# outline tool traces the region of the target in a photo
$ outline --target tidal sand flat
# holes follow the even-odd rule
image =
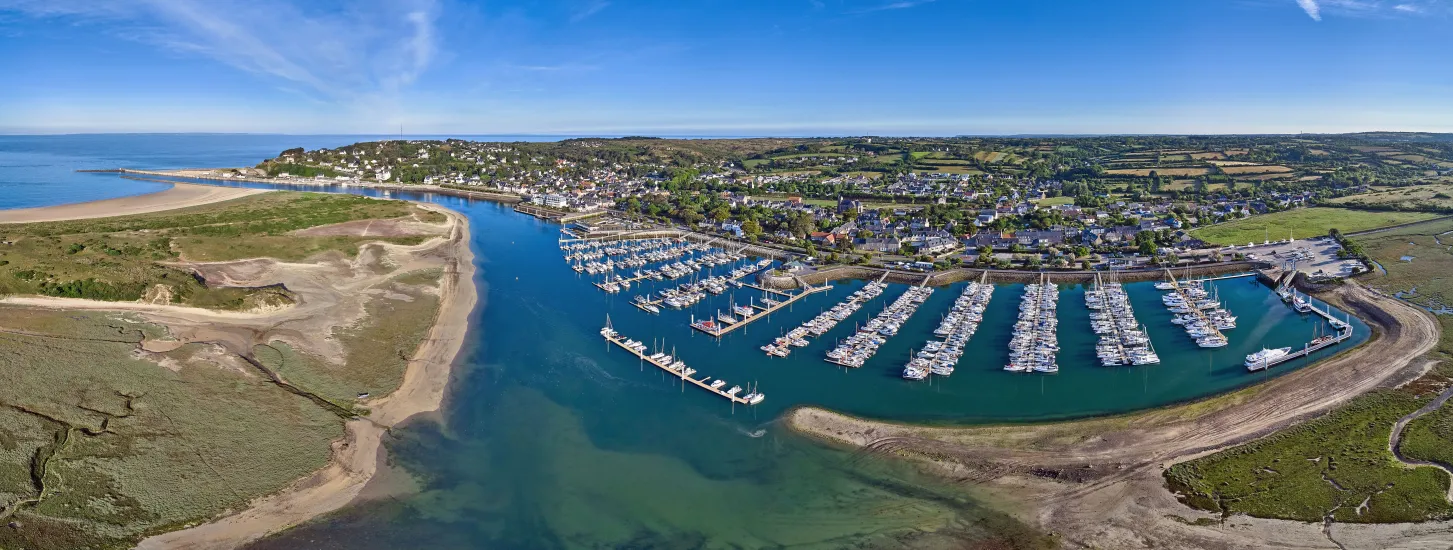
[[[151,534],[227,518],[147,545],[233,546],[346,504],[377,469],[382,431],[408,417],[437,407],[474,298],[464,219],[441,208],[341,195],[263,192],[202,206],[122,217],[6,225],[0,256],[0,369],[9,383],[0,395],[0,514],[10,528],[0,529],[0,548],[57,548],[130,546]]]
[[[264,190],[231,188],[183,183],[174,183],[171,188],[150,194],[72,204],[31,208],[0,210],[0,223],[29,223],[124,216],[157,212],[210,204],[265,192]]]

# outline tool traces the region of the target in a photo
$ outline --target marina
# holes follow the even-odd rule
[[[742,386],[734,385],[726,390],[727,381],[709,377],[695,378],[697,371],[672,355],[662,352],[647,354],[648,348],[645,343],[625,338],[613,329],[607,316],[606,326],[600,329],[600,335],[610,342],[630,352],[641,360],[665,371],[685,382],[689,382],[707,391],[727,399],[736,404],[755,405],[762,402],[765,398],[763,394],[755,390],[748,390],[744,395]]]
[[[1347,320],[1339,319],[1331,313],[1331,307],[1318,308],[1308,298],[1297,295],[1293,288],[1289,293],[1279,288],[1277,293],[1299,314],[1314,314],[1318,317],[1325,319],[1333,333],[1323,334],[1315,328],[1313,338],[1304,344],[1300,350],[1293,351],[1292,347],[1272,348],[1265,348],[1246,357],[1244,364],[1249,372],[1261,371],[1297,358],[1308,356],[1317,351],[1340,344],[1353,336],[1353,327],[1349,314]]]
[[[867,302],[880,296],[887,287],[884,281],[888,275],[884,274],[877,280],[866,285],[832,308],[823,312],[768,344],[759,349],[773,357],[787,357],[793,347],[805,347],[812,337],[820,337],[857,311]]]
[[[987,282],[988,273],[984,273],[978,282],[971,282],[966,285],[948,313],[934,331],[934,335],[942,339],[928,340],[923,349],[916,352],[904,368],[902,377],[911,380],[924,380],[930,375],[951,376],[963,352],[963,348],[977,331],[995,288]]]
[[[637,295],[632,301],[633,305],[645,311],[655,314],[660,313],[663,306],[675,309],[683,309],[691,306],[706,298],[707,294],[718,295],[724,294],[733,286],[739,288],[752,288],[765,291],[769,293],[776,292],[741,281],[746,278],[768,268],[773,261],[769,259],[763,259],[756,262],[746,262],[729,273],[674,287],[662,289],[652,294]]]
[[[689,326],[708,335],[718,338],[758,320],[769,317],[772,313],[787,307],[799,300],[815,293],[831,290],[832,285],[808,286],[795,293],[786,293],[774,291],[753,285],[746,286],[762,291],[764,295],[774,295],[778,298],[764,296],[759,305],[754,301],[746,305],[733,305],[731,313],[724,315],[718,312],[715,319],[706,319],[698,320],[693,317]]]
[[[1205,281],[1198,281],[1185,284],[1175,279],[1172,273],[1167,269],[1168,282],[1157,284],[1158,290],[1168,287],[1171,292],[1162,297],[1162,301],[1170,312],[1177,315],[1171,322],[1182,326],[1190,337],[1195,340],[1198,346],[1205,348],[1219,348],[1229,346],[1229,341],[1222,331],[1235,328],[1237,319],[1229,310],[1223,308],[1219,298],[1204,290]]]
[[[1127,293],[1119,282],[1106,282],[1103,274],[1096,274],[1093,288],[1085,293],[1086,307],[1091,310],[1090,315],[1093,329],[1100,337],[1096,350],[1103,366],[1158,364],[1161,360],[1155,352],[1145,329],[1136,319]]]
[[[918,285],[909,288],[875,317],[858,328],[855,334],[842,341],[834,348],[826,353],[825,361],[842,366],[856,368],[862,367],[888,339],[897,334],[901,328],[934,291],[930,286]]]
[[[1004,371],[1026,373],[1030,372],[1050,374],[1060,372],[1056,357],[1059,350],[1057,333],[1058,323],[1057,314],[1058,286],[1048,281],[1048,276],[1041,275],[1040,282],[1026,285],[1021,301],[1018,320],[1014,326],[1014,335],[1009,344],[1010,352],[1009,360]]]

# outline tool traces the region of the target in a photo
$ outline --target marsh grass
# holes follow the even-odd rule
[[[1399,390],[1386,390],[1365,395],[1328,415],[1258,441],[1174,466],[1165,473],[1170,486],[1191,506],[1225,514],[1242,513],[1258,517],[1317,522],[1329,516],[1339,522],[1410,522],[1453,517],[1453,508],[1444,497],[1450,480],[1444,472],[1429,468],[1408,469],[1395,462],[1387,447],[1392,425],[1400,417],[1418,409],[1432,397]]]
[[[31,459],[39,448],[48,459],[44,475],[46,495],[39,503],[19,508],[13,516],[22,528],[0,528],[0,548],[127,548],[144,534],[168,526],[208,518],[226,509],[243,506],[253,497],[274,492],[326,464],[330,441],[342,435],[341,419],[306,399],[287,392],[254,373],[235,370],[201,359],[202,345],[191,344],[165,354],[181,367],[174,371],[132,356],[136,340],[157,330],[100,315],[27,310],[0,307],[0,326],[12,332],[0,333],[0,427],[0,483],[0,496],[13,500],[37,496],[30,485]],[[68,433],[63,444],[55,445],[57,430]]]

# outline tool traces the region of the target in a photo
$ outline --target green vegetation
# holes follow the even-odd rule
[[[1253,516],[1315,522],[1328,517],[1341,522],[1406,522],[1453,518],[1453,506],[1445,498],[1449,480],[1447,473],[1431,468],[1406,468],[1396,462],[1387,448],[1391,427],[1397,419],[1420,408],[1432,396],[1405,390],[1384,390],[1363,396],[1324,417],[1252,443],[1174,466],[1165,473],[1170,486],[1191,506],[1225,514],[1244,513]]]
[[[1355,238],[1360,249],[1385,269],[1385,273],[1375,270],[1362,278],[1367,284],[1388,294],[1396,295],[1409,302],[1433,310],[1441,310],[1453,303],[1453,254],[1448,248],[1453,242],[1447,233],[1453,230],[1453,219],[1431,221]],[[1451,341],[1446,330],[1444,343]]]
[[[160,328],[97,313],[56,312],[0,307],[5,331],[0,338],[0,434],[0,525],[14,522],[18,527],[0,528],[0,549],[128,548],[147,533],[213,516],[226,509],[238,509],[255,496],[273,492],[323,466],[329,455],[329,441],[342,435],[342,419],[268,382],[239,361],[227,361],[209,346],[189,345],[167,353],[135,355],[136,343],[146,334],[158,337]]]
[[[1453,467],[1453,407],[1446,405],[1412,421],[1405,427],[1400,445],[1400,451],[1410,459],[1437,463],[1449,467]]]
[[[160,213],[90,220],[0,226],[0,238],[11,243],[0,249],[0,294],[28,294],[115,301],[131,301],[169,295],[172,302],[226,309],[243,309],[267,303],[287,303],[289,296],[280,289],[209,288],[187,271],[162,263],[176,260],[219,261],[256,257],[296,260],[331,251],[354,256],[361,242],[380,240],[410,244],[420,242],[420,237],[369,238],[345,236],[306,237],[290,234],[295,230],[356,220],[405,217],[419,209],[406,203],[335,194],[269,193],[216,204]],[[166,293],[155,293],[159,285],[166,288]]]
[[[1315,207],[1278,212],[1191,230],[1192,236],[1213,244],[1230,245],[1244,245],[1251,242],[1260,243],[1268,238],[1272,240],[1285,240],[1289,234],[1299,239],[1327,235],[1332,228],[1345,233],[1355,232],[1430,219],[1437,216],[1432,214],[1405,212],[1374,212],[1341,208]]]
[[[1336,198],[1328,202],[1335,205],[1379,210],[1416,211],[1453,214],[1453,184],[1445,183],[1430,184],[1384,189],[1369,193]]]

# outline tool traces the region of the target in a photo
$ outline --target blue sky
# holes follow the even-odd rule
[[[496,0],[0,0],[0,133],[153,132],[393,133],[402,125],[409,134],[908,135],[1055,133],[1247,133],[1394,130],[1453,131],[1453,0]]]

